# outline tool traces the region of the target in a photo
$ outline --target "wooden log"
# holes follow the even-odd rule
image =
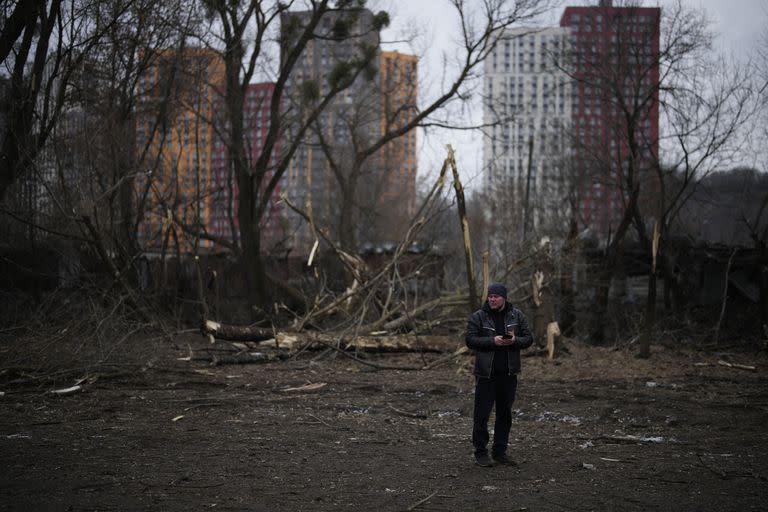
[[[348,340],[344,340],[342,335],[334,333],[325,333],[313,331],[293,332],[275,332],[271,329],[248,326],[225,325],[208,319],[204,324],[203,331],[205,335],[228,341],[245,341],[258,342],[260,346],[292,350],[307,345],[321,347],[336,345],[345,350],[359,350],[373,352],[433,352],[442,353],[455,351],[462,343],[454,337],[448,336],[432,336],[428,337],[400,335],[390,336],[358,336]]]
[[[250,326],[238,326],[222,324],[211,320],[205,320],[202,330],[204,335],[213,337],[219,339],[231,341],[262,341],[274,338],[275,334],[272,329]]]
[[[383,351],[400,352],[434,352],[439,353],[453,351],[459,348],[460,343],[455,339],[451,337],[424,337],[402,336],[388,336],[382,337],[362,336],[354,339],[345,344],[343,348],[379,352]]]
[[[203,360],[209,360],[212,366],[229,365],[266,363],[278,360],[285,359],[286,355],[284,354],[270,354],[253,352],[255,353],[246,353],[229,356],[219,356],[214,354],[210,358],[206,358]]]

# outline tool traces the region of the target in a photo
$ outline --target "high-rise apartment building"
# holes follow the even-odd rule
[[[181,50],[163,50],[158,53],[157,63],[140,79],[141,94],[137,120],[137,144],[139,149],[149,140],[150,150],[159,163],[155,172],[138,180],[137,189],[144,215],[139,230],[139,240],[148,250],[159,249],[167,240],[166,233],[173,223],[182,223],[189,228],[202,230],[211,237],[231,242],[239,239],[238,200],[238,183],[227,152],[230,137],[225,95],[225,70],[222,56],[213,50],[197,48]],[[274,83],[259,83],[247,85],[244,100],[244,131],[246,156],[251,164],[260,156],[270,121],[270,106]],[[261,223],[262,247],[268,251],[284,238],[282,211],[277,201],[281,189],[278,185]],[[183,252],[190,250],[195,242],[193,235],[186,233],[182,226],[177,226],[176,234]],[[275,165],[283,143],[279,138],[269,164]],[[199,247],[209,249],[214,247],[215,241],[201,237]]]
[[[215,115],[216,131],[213,144],[211,190],[210,200],[211,214],[207,230],[213,236],[231,240],[239,239],[238,198],[238,182],[229,158],[228,149],[229,138],[226,107],[223,94],[218,94],[215,101]],[[260,156],[270,124],[270,112],[274,83],[266,82],[262,83],[249,84],[245,90],[243,115],[246,156],[250,165],[254,164]],[[284,210],[278,199],[282,189],[279,183],[271,195],[268,208],[261,220],[261,247],[265,250],[271,250],[285,240]],[[268,164],[271,170],[277,165],[282,148],[282,136],[277,141]],[[270,169],[262,183],[263,188],[274,174]]]
[[[408,81],[416,79],[415,58],[405,55],[376,53],[374,58],[349,88],[342,91],[330,102],[305,134],[287,170],[286,190],[289,200],[310,215],[318,228],[326,230],[330,237],[339,240],[350,234],[344,229],[351,229],[358,243],[368,241],[381,218],[377,211],[383,202],[391,201],[397,189],[398,211],[403,211],[403,199],[407,197],[406,208],[412,208],[411,189],[415,196],[415,135],[410,134],[392,141],[360,164],[357,156],[381,137],[382,131],[405,122],[414,113],[410,103],[415,101],[415,92]],[[323,16],[315,32],[320,35],[309,41],[296,64],[287,84],[285,109],[293,115],[309,108],[307,97],[315,90],[321,99],[327,92],[334,77],[352,59],[368,58],[371,50],[379,51],[379,35],[373,13],[366,9],[355,8],[330,12]],[[294,254],[308,254],[316,237],[303,218],[293,214],[290,224],[294,230],[293,241]],[[291,27],[308,22],[310,12],[291,12],[283,16],[282,27]],[[300,123],[289,118],[286,128],[288,138]],[[354,205],[351,218],[343,218],[342,207]],[[334,37],[334,30],[340,26],[346,27],[345,37]],[[401,115],[393,115],[397,108],[401,109]],[[383,82],[390,90],[382,90]],[[382,76],[382,66],[387,68]]]
[[[214,134],[210,120],[215,117],[215,96],[221,93],[225,79],[223,58],[218,52],[203,48],[188,48],[183,50],[158,50],[155,62],[140,79],[136,127],[137,150],[141,150],[147,143],[150,153],[157,164],[151,174],[141,174],[136,182],[137,209],[143,213],[139,227],[139,241],[148,250],[157,250],[169,241],[169,234],[173,232],[182,252],[190,251],[197,241],[178,224],[197,229],[209,226],[212,215],[211,206]],[[199,242],[199,248],[210,248],[214,243],[202,238]]]
[[[397,228],[403,226],[406,220],[411,218],[415,212],[417,157],[416,151],[417,143],[416,130],[412,130],[390,141],[382,148],[380,157],[383,171],[381,178],[382,185],[377,206],[379,216],[395,222],[387,226],[382,223],[381,231],[391,237],[398,236]],[[379,73],[379,85],[381,96],[381,106],[380,123],[382,136],[406,125],[414,119],[418,112],[418,60],[416,56],[386,51],[382,51],[380,56]]]
[[[660,8],[613,7],[611,0],[602,0],[597,7],[566,7],[559,24],[570,29],[573,49],[571,63],[575,84],[573,127],[575,157],[573,161],[576,180],[576,216],[580,226],[590,228],[598,238],[605,240],[621,221],[629,191],[636,183],[648,180],[650,172],[658,161],[659,117],[658,89],[659,77],[659,42]],[[646,194],[643,203],[651,199],[653,187],[641,187]]]
[[[289,200],[310,215],[316,225],[328,231],[330,235],[338,240],[342,197],[341,182],[351,173],[356,150],[378,134],[380,98],[373,81],[359,77],[352,85],[338,94],[325,108],[316,121],[304,135],[303,140],[287,170],[287,193]],[[321,99],[330,89],[330,78],[339,63],[360,56],[361,47],[379,47],[379,33],[373,29],[373,14],[366,8],[325,13],[315,31],[322,36],[309,40],[286,84],[286,108],[294,112],[308,108],[305,101],[308,91],[316,89]],[[305,221],[297,215],[292,215],[290,223],[294,233],[292,246],[295,254],[309,253],[316,236]],[[308,22],[312,12],[293,12],[283,15],[282,29],[297,22],[302,25]],[[334,26],[346,25],[346,38],[333,37]],[[285,127],[290,137],[300,122],[295,121]]]
[[[62,89],[64,100],[54,128],[45,139],[45,143],[34,156],[34,172],[21,173],[9,186],[3,200],[11,222],[0,221],[0,243],[20,247],[24,244],[50,239],[54,233],[67,233],[73,229],[69,220],[61,216],[62,210],[79,209],[81,204],[88,204],[89,215],[93,216],[95,211],[102,212],[105,201],[94,201],[93,197],[104,197],[120,187],[113,184],[120,181],[120,175],[112,169],[121,169],[120,155],[110,151],[108,161],[93,161],[96,157],[107,152],[104,147],[116,140],[124,142],[127,134],[121,132],[119,122],[106,127],[99,116],[104,110],[104,103],[114,107],[113,98],[109,97],[104,84],[99,82],[103,75],[92,72],[96,61],[89,55],[64,79],[59,68],[60,62],[52,60],[43,67],[42,85],[49,88],[50,93],[38,96],[35,101],[32,133],[39,133],[52,128],[45,123],[45,114],[50,108],[49,102]],[[9,134],[8,110],[0,109],[0,141],[7,135],[14,136],[15,132]],[[3,89],[12,87],[10,82],[0,78],[0,97],[5,97]],[[95,171],[102,171],[114,181],[94,179]],[[117,225],[116,216],[111,216],[112,222]]]
[[[567,28],[553,27],[536,29],[509,29],[501,34],[493,51],[484,62],[484,100],[483,121],[485,126],[483,143],[484,193],[490,202],[495,220],[503,216],[510,233],[520,239],[526,230],[543,234],[560,226],[569,213],[568,195],[570,190],[568,167],[570,142],[569,131],[572,114],[572,80],[562,67],[569,47],[569,33]]]

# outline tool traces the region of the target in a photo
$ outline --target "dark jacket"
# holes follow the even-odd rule
[[[474,375],[489,378],[492,374],[494,357],[498,355],[508,355],[508,366],[509,374],[519,373],[521,368],[520,350],[531,346],[533,338],[529,328],[526,316],[518,309],[506,302],[505,307],[505,323],[509,331],[514,326],[516,341],[512,346],[498,346],[494,344],[494,338],[497,334],[495,327],[490,307],[486,302],[483,307],[470,316],[465,337],[465,342],[468,347],[476,352]]]

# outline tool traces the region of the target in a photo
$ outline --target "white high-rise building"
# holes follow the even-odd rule
[[[484,192],[493,204],[495,212],[506,212],[519,228],[514,231],[515,235],[538,233],[543,234],[562,232],[570,214],[568,195],[571,184],[568,160],[571,144],[569,129],[572,116],[572,81],[563,68],[569,47],[569,29],[560,27],[508,30],[502,33],[496,47],[484,62],[484,143],[483,148]]]

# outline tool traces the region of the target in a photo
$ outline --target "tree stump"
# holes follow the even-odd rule
[[[547,325],[546,332],[546,345],[548,357],[550,360],[554,358],[556,350],[556,345],[559,340],[561,336],[561,332],[559,326],[557,322],[551,322]]]

